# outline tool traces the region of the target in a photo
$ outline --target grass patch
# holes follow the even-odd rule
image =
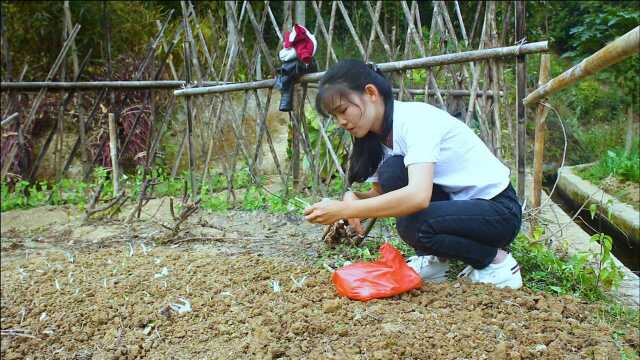
[[[614,176],[619,180],[640,183],[640,159],[638,150],[638,146],[634,146],[634,151],[626,155],[622,149],[616,149],[608,150],[605,156],[596,162],[593,166],[579,171],[579,175],[585,179],[590,181],[598,185],[605,179],[610,176]]]

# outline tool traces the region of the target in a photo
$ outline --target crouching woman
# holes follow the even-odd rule
[[[522,284],[520,269],[515,259],[503,249],[512,242],[520,229],[522,213],[520,204],[509,179],[510,171],[489,150],[479,137],[462,122],[442,110],[422,102],[406,102],[394,101],[391,85],[378,70],[360,61],[346,60],[338,63],[326,72],[320,83],[316,103],[317,110],[325,116],[333,115],[339,125],[353,136],[354,143],[348,177],[350,183],[367,181],[372,183],[372,190],[362,193],[346,192],[342,201],[324,200],[305,209],[305,218],[312,223],[331,224],[340,219],[348,219],[350,225],[361,232],[360,218],[396,217],[397,230],[401,238],[415,249],[417,256],[409,258],[409,265],[427,281],[436,282],[445,281],[450,259],[459,259],[469,266],[459,275],[469,277],[470,281],[493,284],[499,287],[520,288]]]

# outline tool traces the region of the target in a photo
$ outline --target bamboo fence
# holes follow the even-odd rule
[[[312,110],[315,85],[326,69],[343,57],[354,57],[373,62],[391,79],[397,99],[427,102],[455,114],[478,132],[489,148],[518,175],[519,193],[523,195],[525,158],[524,149],[525,110],[522,101],[526,94],[526,56],[548,51],[547,41],[527,43],[524,38],[524,2],[479,1],[471,25],[464,23],[458,2],[434,1],[430,2],[404,1],[397,3],[363,1],[356,4],[340,1],[226,2],[226,38],[207,37],[202,28],[204,23],[218,30],[212,14],[197,14],[191,1],[181,1],[181,15],[171,13],[160,23],[132,80],[112,81],[111,27],[107,2],[104,6],[107,78],[103,81],[81,81],[83,68],[74,51],[76,38],[82,35],[79,24],[72,25],[71,13],[66,11],[64,45],[43,82],[23,82],[24,70],[18,80],[0,83],[4,104],[8,104],[2,116],[3,137],[15,139],[2,155],[2,180],[11,175],[36,180],[40,166],[54,140],[58,141],[55,151],[57,178],[64,177],[73,163],[81,165],[86,179],[107,150],[108,136],[102,136],[97,152],[91,153],[87,142],[105,128],[98,119],[104,113],[113,113],[116,131],[123,131],[124,101],[115,101],[115,95],[129,96],[132,91],[143,91],[142,103],[131,126],[134,132],[144,119],[151,119],[150,137],[144,152],[144,180],[138,210],[155,183],[150,170],[157,164],[169,128],[181,129],[183,135],[175,137],[177,152],[174,164],[163,164],[172,168],[172,176],[185,168],[182,159],[186,151],[188,180],[192,202],[208,182],[214,168],[225,176],[230,196],[234,196],[233,180],[240,168],[246,168],[252,182],[259,184],[261,177],[259,163],[269,155],[275,166],[275,176],[286,186],[309,187],[318,196],[325,196],[332,181],[341,177],[345,187],[350,140],[342,130],[330,125],[330,119],[318,119]],[[279,152],[268,121],[277,98],[273,91],[282,36],[294,21],[304,24],[318,39],[319,48],[316,54],[320,72],[303,76],[297,84],[295,107],[288,117],[290,142],[288,153]],[[16,156],[23,147],[12,132],[31,134],[38,110],[49,91],[64,91],[66,96],[59,108],[59,119],[27,171],[14,170]],[[79,102],[74,93],[92,91],[96,93],[91,111],[72,118],[68,106]],[[77,128],[78,135],[69,152],[62,154],[63,129]],[[3,27],[3,64],[10,73],[9,39]],[[61,66],[68,61],[73,63],[72,81],[62,81]],[[370,22],[354,21],[354,7],[365,7]],[[30,98],[30,109],[18,108],[17,101],[34,91],[39,92]],[[118,144],[118,163],[132,140],[128,137]],[[503,75],[508,68],[514,70],[516,83],[508,83]],[[245,123],[249,119],[254,122],[255,136],[247,136]],[[498,7],[507,14],[500,28],[496,16]],[[177,19],[182,23],[169,35],[168,24]],[[420,17],[430,12],[432,22],[428,24]],[[184,122],[174,120],[176,112],[183,113]],[[323,9],[331,9],[329,19],[322,17]],[[274,6],[282,6],[282,11],[273,12]],[[338,38],[338,31],[348,34]],[[251,47],[246,38],[254,39]]]

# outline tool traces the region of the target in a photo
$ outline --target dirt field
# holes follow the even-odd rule
[[[622,345],[638,349],[638,331],[630,328],[623,337],[614,337],[613,329],[595,318],[598,308],[569,297],[558,298],[526,290],[498,290],[490,286],[456,282],[432,285],[389,299],[363,303],[337,297],[328,270],[314,265],[323,248],[318,240],[323,229],[301,222],[298,218],[260,213],[231,212],[227,215],[209,214],[194,217],[182,238],[191,238],[176,246],[156,245],[153,241],[165,230],[157,223],[168,217],[163,206],[152,221],[148,212],[145,220],[128,226],[118,221],[100,221],[82,226],[71,208],[43,208],[2,213],[1,322],[2,333],[1,359],[40,358],[100,359],[173,358],[223,359],[258,358],[321,359],[618,359]]]

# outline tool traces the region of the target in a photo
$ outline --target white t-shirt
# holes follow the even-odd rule
[[[480,138],[464,123],[442,110],[423,102],[404,102],[394,101],[393,120],[393,149],[383,146],[385,159],[393,155],[403,155],[405,166],[418,163],[435,162],[434,175],[434,183],[440,185],[450,196],[452,200],[483,199],[491,199],[503,191],[509,184],[510,170],[495,157]],[[378,182],[378,172],[367,180],[373,182]]]

